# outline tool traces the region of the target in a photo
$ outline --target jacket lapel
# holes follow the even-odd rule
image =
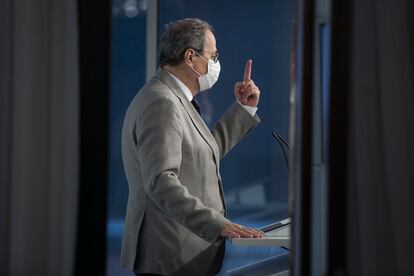
[[[214,157],[217,167],[219,163],[219,149],[217,144],[209,129],[195,109],[191,103],[181,90],[179,86],[173,78],[163,69],[158,69],[157,74],[156,72],[155,78],[159,79],[159,80],[167,85],[170,89],[179,99],[194,125],[200,134],[202,136],[213,152]]]

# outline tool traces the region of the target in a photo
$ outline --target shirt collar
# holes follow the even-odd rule
[[[177,83],[184,93],[187,99],[191,102],[193,100],[193,96],[190,90],[184,83],[171,73],[166,70],[165,71],[169,73]]]

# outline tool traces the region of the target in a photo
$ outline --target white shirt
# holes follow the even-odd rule
[[[186,97],[190,102],[193,100],[193,96],[191,92],[187,86],[180,80],[175,76],[166,70],[173,78],[177,83],[184,93]],[[237,102],[252,116],[254,116],[256,113],[258,109],[257,107],[253,107],[246,105],[241,104],[238,100]]]

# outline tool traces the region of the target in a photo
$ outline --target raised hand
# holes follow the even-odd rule
[[[237,82],[235,85],[234,90],[235,96],[238,101],[244,105],[253,106],[251,107],[256,107],[258,104],[260,96],[260,91],[251,78],[252,65],[252,61],[253,60],[249,59],[246,64],[244,73],[244,77],[242,82]]]

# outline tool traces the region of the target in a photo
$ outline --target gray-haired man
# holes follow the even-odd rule
[[[222,184],[219,172],[219,160],[255,126],[260,122],[256,114],[260,91],[250,78],[252,60],[247,62],[243,81],[235,84],[235,93],[236,101],[216,124],[213,130],[209,130],[199,115],[199,109],[193,98],[197,94],[212,87],[219,77],[220,67],[215,39],[210,24],[198,19],[186,19],[171,23],[161,41],[159,52],[160,68],[155,75],[139,92],[131,103],[126,114],[122,136],[122,150],[124,166],[129,186],[129,194],[121,261],[123,265],[139,275],[213,275],[220,271],[224,254],[224,237],[261,237],[261,232],[232,223],[225,216],[225,205]]]

